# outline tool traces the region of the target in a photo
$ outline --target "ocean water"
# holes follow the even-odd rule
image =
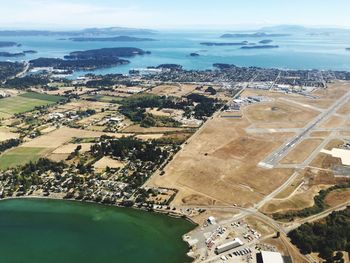
[[[350,46],[350,33],[336,32],[329,35],[316,35],[312,36],[305,33],[294,33],[290,36],[284,37],[274,37],[269,39],[275,40],[272,44],[281,46],[277,49],[243,50],[238,46],[215,46],[211,47],[200,45],[201,42],[236,42],[247,41],[256,43],[264,38],[242,38],[220,39],[220,35],[227,32],[220,31],[210,32],[203,31],[197,32],[181,31],[165,32],[161,31],[151,37],[158,40],[153,42],[75,42],[68,40],[58,40],[58,37],[0,37],[0,41],[16,41],[24,46],[17,48],[1,48],[1,51],[9,51],[13,52],[31,49],[38,51],[38,54],[29,54],[25,57],[15,58],[0,58],[0,60],[28,60],[40,57],[62,57],[73,51],[110,47],[138,47],[153,53],[149,55],[139,56],[130,59],[131,64],[97,70],[93,72],[98,74],[117,73],[126,73],[133,68],[144,68],[150,66],[155,66],[165,63],[181,64],[184,68],[198,70],[211,69],[213,63],[228,63],[240,66],[252,66],[295,69],[315,69],[350,70],[350,52],[344,49]],[[199,53],[200,57],[190,57],[191,52]],[[74,77],[82,75],[88,72],[75,72]]]
[[[33,200],[8,200],[0,202],[0,252],[1,256],[0,262],[9,263],[63,263],[72,263],[122,262],[126,263],[133,262],[156,263],[161,262],[174,263],[191,261],[186,255],[188,249],[181,236],[195,227],[185,220],[171,218],[166,216],[128,209],[86,204],[76,202],[32,199]]]

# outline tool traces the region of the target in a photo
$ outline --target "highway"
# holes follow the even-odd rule
[[[344,95],[338,100],[328,109],[323,112],[319,115],[305,127],[296,135],[289,140],[278,149],[270,155],[263,161],[258,164],[262,167],[269,168],[274,168],[283,158],[313,130],[320,124],[327,119],[332,115],[350,99],[350,91]]]

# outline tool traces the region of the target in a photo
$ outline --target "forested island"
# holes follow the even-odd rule
[[[279,48],[279,46],[277,45],[254,45],[252,46],[242,46],[241,49],[266,49]]]
[[[52,67],[57,69],[70,70],[88,70],[119,65],[128,64],[129,60],[121,59],[118,57],[132,57],[138,55],[142,55],[151,53],[137,48],[104,48],[92,50],[71,52],[70,54],[64,57],[64,59],[56,58],[40,58],[29,61],[32,67]]]
[[[125,36],[118,36],[114,37],[80,37],[70,38],[68,39],[77,42],[137,42],[152,41],[156,41],[155,39],[149,38],[144,38]]]
[[[230,33],[222,35],[221,38],[234,38],[245,37],[243,38],[250,37],[254,38],[267,37],[281,37],[290,36],[290,34],[286,34],[272,33],[256,32],[258,33]]]
[[[151,52],[142,50],[142,49],[130,47],[120,47],[116,48],[104,48],[91,50],[71,52],[69,55],[64,57],[66,59],[79,59],[83,60],[90,59],[101,59],[106,58],[106,59],[110,58],[125,57],[132,57],[137,55],[141,55],[150,54],[150,53]]]
[[[347,51],[350,51],[350,48],[346,48]]]
[[[249,44],[248,41],[244,41],[240,42],[204,42],[200,43],[201,45],[210,46],[244,46]]]
[[[10,47],[19,46],[21,45],[15,42],[5,41],[0,41],[0,48],[6,47]]]

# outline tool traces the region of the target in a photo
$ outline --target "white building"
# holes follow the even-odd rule
[[[262,252],[257,255],[257,262],[266,263],[284,263],[284,262],[283,258],[281,254],[277,252],[264,251],[260,251]]]

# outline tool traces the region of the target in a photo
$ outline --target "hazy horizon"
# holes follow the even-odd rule
[[[240,1],[220,0],[214,3],[210,0],[194,1],[179,0],[175,2],[170,2],[158,0],[151,0],[147,1],[137,0],[130,1],[112,0],[15,0],[2,3],[0,13],[0,29],[77,29],[93,27],[126,27],[156,29],[245,29],[257,29],[261,27],[275,25],[300,25],[308,27],[314,27],[349,28],[350,22],[347,12],[350,7],[350,2],[345,0],[337,0],[330,2],[322,2],[314,0],[303,1],[269,0],[264,1],[254,0],[245,3]]]

